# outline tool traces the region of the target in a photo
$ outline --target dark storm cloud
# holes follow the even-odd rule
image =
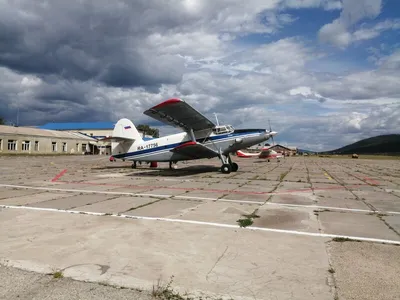
[[[1,4],[0,15],[0,64],[13,70],[25,73],[40,75],[46,75],[55,74],[65,79],[74,79],[83,81],[92,80],[103,82],[108,85],[129,87],[158,85],[162,83],[175,83],[180,81],[184,67],[183,60],[172,56],[165,56],[161,57],[154,51],[148,51],[143,39],[153,30],[166,30],[178,25],[183,21],[172,14],[162,13],[154,1],[119,1],[110,3],[103,1],[96,1],[95,7],[91,2],[65,1],[38,2],[34,1],[21,1],[16,4]],[[164,67],[156,67],[159,63]]]
[[[46,82],[35,89],[35,98],[41,100],[45,100],[44,104],[48,101],[57,100],[67,101],[75,103],[84,104],[88,104],[88,96],[91,90],[90,86],[77,82],[73,82],[67,81],[57,80],[51,83],[51,79],[50,82]]]

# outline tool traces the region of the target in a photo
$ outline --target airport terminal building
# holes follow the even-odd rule
[[[83,154],[91,149],[95,147],[96,143],[95,139],[80,133],[72,132],[62,132],[51,130],[46,130],[28,127],[17,127],[0,125],[0,154]]]
[[[42,126],[30,127],[17,127],[0,125],[0,154],[76,154],[111,155],[111,143],[99,141],[100,139],[111,136],[114,128],[115,122],[78,122],[76,123],[48,123]],[[152,138],[150,136],[141,134],[144,140]]]

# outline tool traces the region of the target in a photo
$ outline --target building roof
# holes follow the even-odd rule
[[[10,126],[0,125],[0,134],[15,135],[37,136],[46,137],[61,138],[76,139],[89,140],[95,140],[88,136],[75,132],[69,132],[50,130],[28,127],[16,127]]]
[[[274,148],[278,147],[283,148],[289,150],[293,150],[291,149],[290,148],[279,144],[276,144],[272,146],[269,148]]]
[[[37,127],[41,129],[58,130],[88,130],[95,129],[99,130],[110,129],[114,129],[116,122],[77,122],[75,123],[48,123],[41,126]]]

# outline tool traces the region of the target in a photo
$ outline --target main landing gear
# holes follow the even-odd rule
[[[170,161],[169,164],[169,169],[177,169],[178,168],[177,163],[176,161]]]
[[[232,162],[232,161],[229,155],[225,156],[226,155],[220,155],[220,158],[223,164],[221,167],[221,172],[225,174],[229,174],[231,172],[236,172],[238,169],[239,168],[237,163]]]

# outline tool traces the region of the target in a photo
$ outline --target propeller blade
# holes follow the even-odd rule
[[[275,136],[276,132],[272,132],[271,123],[270,124],[270,119],[268,119],[269,126],[269,130],[272,135],[271,136],[271,140],[272,138],[273,145],[275,145],[274,138],[274,134]]]

